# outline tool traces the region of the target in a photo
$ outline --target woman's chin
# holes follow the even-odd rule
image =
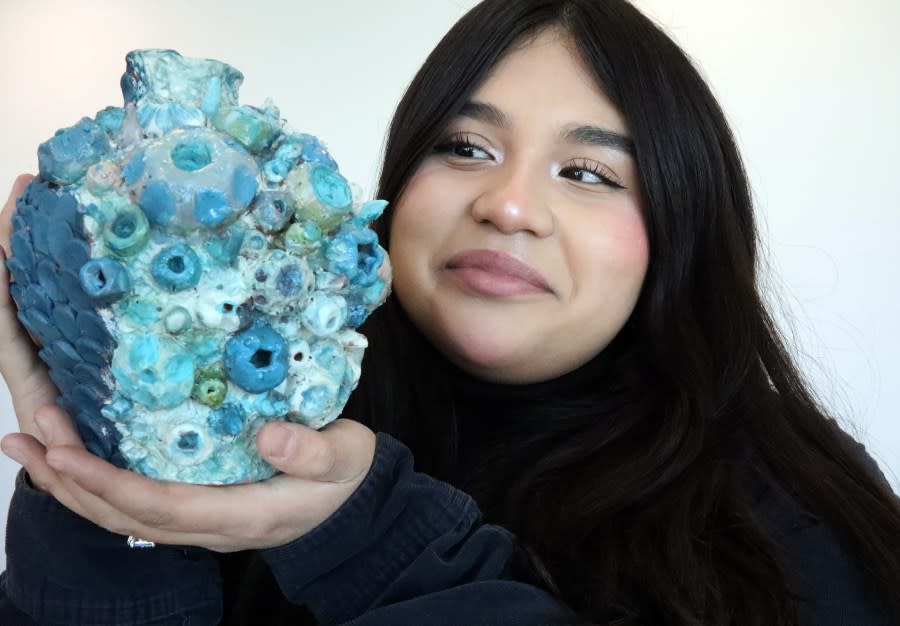
[[[464,371],[481,379],[492,382],[508,384],[526,384],[554,377],[552,373],[544,372],[546,362],[529,351],[523,350],[523,346],[498,341],[496,337],[483,337],[476,341],[458,341],[450,343],[441,342],[438,347],[451,362]]]
[[[462,370],[484,380],[509,384],[524,384],[555,377],[562,354],[555,354],[546,346],[558,345],[554,324],[544,321],[553,317],[543,310],[538,311],[510,306],[503,310],[466,299],[445,299],[430,301],[427,307],[411,307],[410,316],[417,327],[444,356]]]

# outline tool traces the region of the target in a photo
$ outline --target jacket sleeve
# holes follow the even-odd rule
[[[514,577],[517,543],[512,533],[498,526],[482,524],[480,511],[471,497],[446,483],[413,471],[412,454],[403,444],[379,432],[372,468],[360,487],[336,513],[306,535],[286,545],[262,552],[286,597],[293,603],[306,605],[324,624],[348,623],[357,626],[374,626],[404,624],[491,625],[576,624],[572,614],[549,594]]]
[[[795,587],[799,626],[844,626],[851,625],[880,626],[897,626],[896,622],[890,618],[886,604],[877,594],[856,563],[843,549],[834,533],[823,523],[816,524],[790,533],[783,539],[789,570],[792,574]]]
[[[53,496],[29,486],[24,469],[18,476],[9,511],[6,541],[7,569],[0,578],[0,624],[98,625],[103,624],[190,624],[198,626],[218,624],[222,610],[221,587],[218,564],[213,554],[202,549],[159,546],[153,549],[130,549],[124,537],[111,533],[76,515],[55,500]]]
[[[877,593],[853,555],[840,540],[836,532],[825,520],[810,512],[770,476],[766,492],[757,507],[757,514],[764,526],[768,528],[777,544],[782,550],[785,565],[793,587],[799,626],[846,626],[851,625],[880,626],[897,626],[889,615],[887,604]],[[878,466],[860,443],[852,442],[875,480],[879,480],[891,488]]]
[[[784,540],[790,567],[794,574],[798,592],[798,617],[801,626],[842,626],[852,624],[871,626],[898,626],[891,617],[884,599],[878,596],[852,553],[848,552],[832,528],[814,516],[810,516],[814,522],[809,524],[795,524],[793,532],[788,532]],[[862,444],[851,439],[851,443],[875,480],[880,482],[890,491],[890,484],[877,463]]]

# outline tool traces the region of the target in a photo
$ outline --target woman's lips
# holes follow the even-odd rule
[[[511,255],[502,251],[483,249],[462,251],[453,256],[445,265],[445,269],[471,290],[482,295],[497,297],[543,293],[554,293],[542,275],[530,266]]]

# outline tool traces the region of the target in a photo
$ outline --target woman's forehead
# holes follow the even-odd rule
[[[515,123],[542,124],[554,124],[560,126],[594,125],[609,129],[623,135],[628,135],[624,118],[598,83],[596,76],[588,68],[577,52],[568,34],[559,27],[545,30],[514,47],[501,58],[474,92],[470,101],[463,106],[460,114],[467,116],[474,111],[481,113],[482,120],[498,126],[512,127]]]

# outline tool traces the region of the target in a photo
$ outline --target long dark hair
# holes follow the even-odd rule
[[[588,619],[610,623],[728,624],[789,625],[796,620],[790,577],[770,530],[754,513],[754,484],[771,479],[803,507],[825,519],[895,613],[900,616],[900,505],[888,486],[876,476],[858,446],[829,418],[805,385],[764,305],[757,287],[757,237],[746,175],[725,117],[704,81],[677,45],[640,12],[623,0],[486,0],[464,16],[436,47],[410,85],[390,126],[378,196],[395,202],[448,123],[507,50],[551,26],[567,32],[587,68],[624,117],[634,142],[651,255],[643,291],[629,322],[610,347],[598,356],[598,382],[590,410],[571,410],[551,433],[537,433],[507,450],[491,469],[500,488],[484,498],[491,518],[508,525],[528,549],[548,586]],[[347,414],[400,438],[414,450],[418,468],[448,480],[454,479],[459,450],[454,392],[444,383],[446,363],[415,329],[393,297],[362,329],[370,338],[363,378]],[[379,224],[382,240],[389,242],[391,210]]]

